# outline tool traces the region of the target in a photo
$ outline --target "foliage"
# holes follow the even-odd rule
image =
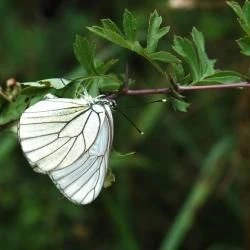
[[[5,0],[0,3],[0,12],[2,17],[0,42],[1,60],[1,81],[10,76],[17,76],[20,82],[12,86],[2,84],[0,99],[0,204],[1,219],[0,234],[1,245],[7,250],[18,249],[81,249],[221,249],[244,249],[242,235],[248,235],[246,215],[242,211],[249,211],[250,207],[244,206],[238,196],[248,199],[247,193],[241,193],[238,169],[243,166],[246,171],[243,176],[247,187],[247,157],[249,126],[248,111],[244,112],[241,121],[238,116],[246,102],[238,92],[187,94],[189,105],[184,97],[177,90],[179,86],[232,83],[244,80],[245,76],[230,69],[236,68],[245,73],[248,66],[243,64],[228,37],[238,32],[233,23],[234,18],[229,11],[209,12],[208,10],[170,11],[166,13],[160,2],[145,1],[145,7],[136,2],[130,7],[135,15],[125,9],[121,25],[116,17],[121,13],[117,6],[125,6],[122,1],[115,2],[112,16],[116,21],[101,19],[101,25],[90,26],[98,17],[94,15],[105,7],[107,3],[98,3],[98,8],[92,12],[74,9],[72,2],[62,5],[57,16],[46,19],[29,15],[36,7],[28,0],[26,8],[22,8],[16,3]],[[48,93],[70,98],[78,97],[85,87],[92,95],[116,93],[121,89],[126,78],[123,73],[127,60],[130,68],[129,79],[130,88],[168,87],[173,90],[166,98],[175,110],[168,109],[162,104],[146,105],[142,108],[128,109],[129,117],[145,131],[145,136],[138,135],[118,113],[114,114],[116,123],[114,149],[120,153],[112,153],[110,165],[116,176],[116,183],[107,190],[103,190],[97,201],[87,207],[78,207],[62,198],[50,181],[32,172],[20,151],[13,129],[2,131],[17,122],[22,112],[30,105],[40,100]],[[237,41],[243,55],[250,56],[249,39],[249,0],[242,7],[236,2],[228,2],[236,13],[245,35]],[[141,98],[126,97],[117,100],[120,107],[139,106],[156,99],[147,97]],[[109,42],[109,47],[101,40],[94,40],[91,34],[77,35],[83,26],[88,26],[88,30]],[[229,70],[219,70],[206,51],[219,58],[218,65]],[[75,36],[73,51],[81,67],[75,66],[70,45]],[[165,26],[162,16],[166,17],[171,26]],[[231,48],[230,53],[224,51],[224,43]],[[146,20],[149,11],[157,7],[158,11],[153,11]],[[189,108],[191,112],[179,113],[173,110],[185,111]],[[193,28],[190,35],[186,35],[193,25],[199,28]],[[217,34],[216,40],[210,40],[213,34]],[[31,81],[36,78],[45,80]]]
[[[192,77],[191,83],[187,83],[194,85],[194,84],[209,83],[221,83],[236,82],[241,80],[241,75],[234,72],[215,70],[214,65],[215,67],[215,60],[208,59],[205,49],[204,38],[201,32],[200,32],[194,27],[191,34],[193,42],[188,39],[176,36],[174,42],[173,48],[183,59],[187,63],[190,68],[190,72]]]
[[[250,13],[250,2],[247,0],[246,0],[242,8],[241,7],[238,2],[233,1],[229,2],[228,3],[228,4],[234,11],[237,15],[238,17],[238,21],[241,27],[246,34],[247,35],[243,37],[236,41],[241,49],[241,53],[247,56],[249,56],[250,54]]]
[[[92,32],[118,45],[134,52],[146,59],[163,77],[165,84],[173,89],[176,84],[188,85],[190,84],[194,85],[206,83],[224,83],[240,81],[242,77],[238,73],[231,71],[219,71],[214,68],[215,60],[209,59],[205,51],[204,36],[194,27],[191,34],[192,41],[187,38],[175,36],[173,44],[174,51],[181,57],[182,61],[170,52],[163,50],[157,51],[158,42],[169,32],[170,27],[161,27],[162,18],[155,10],[149,17],[146,47],[142,46],[140,41],[136,40],[137,34],[137,21],[130,11],[125,10],[123,17],[123,32],[111,19],[102,19],[102,26],[94,26],[87,28]],[[66,93],[70,92],[75,94],[71,98],[78,97],[83,88],[82,85],[88,89],[91,94],[95,96],[101,93],[118,91],[122,84],[122,79],[117,75],[108,72],[118,59],[110,59],[106,63],[96,58],[96,47],[84,37],[77,35],[73,48],[76,57],[85,72],[85,75],[68,82],[59,87],[53,83],[57,81],[59,84],[64,80],[50,79],[36,82],[32,84],[22,83],[20,85],[33,87],[28,90],[24,88],[13,102],[5,104],[1,114],[0,126],[17,119],[27,106],[27,102],[23,101],[28,99],[28,103],[34,103],[34,93],[36,101],[40,100],[46,92],[50,92],[57,93],[56,89],[67,89],[67,91],[59,92],[58,95],[66,97]],[[170,64],[172,68],[172,72],[183,71],[185,62],[191,70],[184,75],[174,74],[172,82],[168,73],[158,62]],[[183,101],[181,96],[177,94],[178,99],[171,97],[169,98],[175,110],[185,111],[189,105]],[[80,88],[78,91],[72,91],[71,89]],[[185,78],[187,81],[183,82]]]
[[[156,61],[159,61],[171,64],[175,72],[179,67],[183,68],[183,63],[184,62],[190,67],[191,77],[191,82],[183,82],[183,79],[187,79],[187,75],[180,78],[176,75],[175,81],[182,84],[219,83],[237,82],[241,80],[240,74],[232,71],[220,71],[214,69],[215,60],[208,59],[205,49],[204,38],[201,32],[194,28],[191,34],[193,42],[188,39],[177,36],[174,39],[173,50],[183,59],[183,62],[179,59],[170,52],[168,51],[156,51],[159,40],[165,36],[169,31],[170,27],[164,27],[160,28],[162,21],[162,17],[155,11],[150,14],[147,37],[147,43],[145,48],[141,45],[140,41],[136,40],[136,31],[137,33],[136,18],[127,10],[125,10],[123,18],[123,32],[119,29],[115,23],[109,19],[102,19],[102,26],[97,26],[89,27],[88,29],[98,35],[120,46],[130,50],[138,54],[146,59],[164,76],[168,73],[162,69]],[[171,82],[167,82],[170,86],[171,86]]]

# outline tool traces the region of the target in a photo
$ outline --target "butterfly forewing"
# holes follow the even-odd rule
[[[21,116],[19,126],[19,138],[25,155],[35,171],[48,174],[62,193],[69,199],[75,203],[84,204],[89,203],[95,199],[101,191],[107,171],[108,159],[112,141],[113,133],[113,120],[110,105],[99,102],[90,104],[85,98],[75,100],[62,98],[53,98],[41,101],[27,109]]]

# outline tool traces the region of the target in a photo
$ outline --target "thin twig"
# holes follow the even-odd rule
[[[240,83],[224,84],[205,85],[193,86],[178,86],[177,91],[180,93],[191,91],[197,91],[212,90],[216,90],[235,89],[239,89],[250,88],[250,83],[246,82],[238,82]],[[157,88],[153,89],[133,89],[123,90],[123,95],[142,95],[161,94],[168,94],[172,92],[173,91],[169,88]]]

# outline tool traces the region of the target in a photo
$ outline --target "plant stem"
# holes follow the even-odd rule
[[[239,89],[249,88],[250,87],[250,83],[246,82],[238,82],[240,83],[224,84],[205,85],[193,86],[178,86],[177,91],[177,92],[181,93],[191,91],[196,91],[213,90],[217,90],[234,89],[238,88]],[[172,89],[170,88],[156,88],[154,89],[131,89],[123,90],[122,93],[124,95],[142,95],[161,94],[167,94],[172,92]]]
[[[183,241],[194,223],[198,212],[207,200],[209,196],[214,190],[217,185],[219,179],[223,174],[225,170],[225,166],[226,160],[232,152],[233,141],[234,141],[232,137],[225,137],[216,144],[215,144],[211,151],[208,155],[204,162],[203,166],[201,168],[199,176],[177,217],[163,240],[160,250],[175,250],[180,249],[180,247],[183,243]]]
[[[235,121],[234,123],[238,126],[235,126],[237,135],[237,143],[235,148],[234,167],[237,172],[237,181],[236,183],[238,187],[237,190],[239,190],[238,195],[241,207],[240,213],[242,216],[242,223],[244,230],[245,249],[250,249],[250,201],[249,197],[250,193],[250,168],[249,170],[250,162],[250,150],[249,146],[250,132],[249,134],[250,119],[249,115],[250,109],[250,92],[246,91],[241,97],[236,107],[235,112],[236,116],[235,117]]]

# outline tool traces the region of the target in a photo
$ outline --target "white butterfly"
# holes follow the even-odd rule
[[[61,192],[71,201],[78,204],[87,204],[93,201],[101,191],[108,168],[109,155],[113,138],[113,119],[111,109],[115,102],[99,96],[94,98],[86,93],[79,99],[74,99],[60,98],[50,95],[43,100],[25,110],[20,119],[18,131],[20,141],[23,152],[35,171],[44,174],[48,174]]]

